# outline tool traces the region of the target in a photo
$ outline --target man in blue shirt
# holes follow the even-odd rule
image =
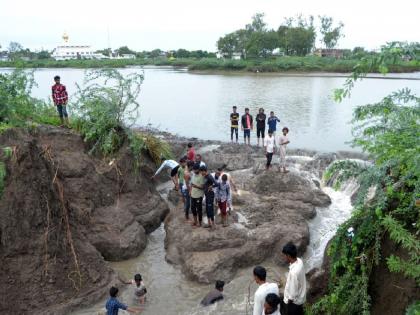
[[[117,297],[118,293],[118,288],[114,287],[110,287],[110,297],[106,303],[106,305],[107,315],[118,315],[119,309],[126,310],[131,313],[138,312],[142,311],[138,308],[128,308],[128,306],[118,301]]]
[[[271,130],[273,134],[274,135],[275,135],[277,122],[280,122],[280,118],[279,120],[277,116],[275,116],[273,111],[271,111],[270,114],[269,119],[268,117],[267,123],[269,127],[269,131]]]

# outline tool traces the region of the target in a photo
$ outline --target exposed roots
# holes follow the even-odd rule
[[[65,227],[66,234],[66,238],[69,245],[75,267],[75,270],[69,273],[68,277],[71,281],[76,291],[79,291],[82,285],[82,276],[80,271],[80,267],[74,243],[70,226],[69,213],[66,203],[64,195],[64,188],[62,183],[58,175],[59,166],[57,165],[54,175],[52,183],[57,189],[62,211],[62,219],[64,223]],[[47,199],[47,206],[48,210],[47,219],[47,229],[44,237],[46,250],[45,257],[45,270],[47,273],[48,263],[48,237],[50,221],[50,208]],[[43,155],[46,160],[54,167],[56,163],[55,162],[51,153],[51,148],[49,145],[45,145],[40,155]],[[75,280],[73,276],[77,276]]]

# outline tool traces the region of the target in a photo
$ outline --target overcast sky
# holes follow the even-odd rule
[[[92,45],[96,49],[108,47],[108,28],[111,47],[116,48],[126,45],[135,50],[149,50],[160,48],[165,50],[183,48],[191,50],[200,49],[216,51],[215,43],[220,36],[243,27],[250,21],[252,15],[258,12],[266,13],[266,21],[269,26],[276,29],[284,21],[284,17],[293,16],[300,13],[307,15],[331,15],[335,21],[342,21],[345,25],[344,32],[346,36],[339,41],[340,48],[349,48],[361,46],[371,49],[376,48],[388,41],[396,40],[407,41],[420,41],[420,0],[414,0],[355,0],[351,1],[337,0],[293,0],[289,1],[279,0],[215,0],[211,1],[189,0],[170,1],[166,0],[119,0],[115,1],[83,0],[62,1],[38,0],[0,0],[0,44],[4,48],[8,47],[10,41],[16,41],[32,49],[51,49],[62,42],[61,36],[66,30],[72,43]]]

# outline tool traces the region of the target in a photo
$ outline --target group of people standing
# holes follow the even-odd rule
[[[290,142],[288,138],[289,129],[285,126],[282,130],[282,134],[278,137],[276,137],[277,124],[280,120],[273,111],[271,111],[269,117],[264,113],[264,109],[260,108],[258,113],[255,118],[256,126],[257,146],[260,146],[260,137],[262,146],[265,148],[265,153],[267,160],[266,169],[270,169],[273,156],[276,151],[277,146],[279,150],[279,159],[280,171],[287,172],[286,167],[286,147]],[[249,112],[249,108],[245,108],[245,112],[241,119],[241,130],[243,130],[244,136],[244,143],[250,145],[250,138],[251,132],[254,128],[254,122],[253,117]],[[237,110],[237,106],[233,106],[233,111],[230,115],[231,129],[231,142],[234,143],[234,134],[236,139],[236,143],[238,143],[239,120],[240,116]],[[267,138],[265,134],[266,124],[268,125]]]
[[[232,189],[236,189],[230,175],[224,172],[224,167],[218,168],[214,173],[210,173],[200,154],[196,154],[192,143],[188,143],[187,148],[187,153],[177,162],[174,160],[163,160],[162,164],[152,177],[153,180],[165,167],[171,170],[170,174],[174,185],[175,190],[180,192],[182,196],[186,221],[192,223],[192,227],[204,227],[213,230],[216,228],[215,220],[216,210],[216,206],[220,212],[223,226],[228,226],[228,213],[230,213],[232,206]],[[207,220],[207,225],[203,224],[203,201],[205,205]],[[192,214],[192,222],[190,219],[190,211]]]

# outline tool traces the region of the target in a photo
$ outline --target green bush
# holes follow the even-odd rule
[[[339,162],[330,166],[325,175],[327,179],[334,175],[337,185],[351,177],[357,178],[360,186],[352,217],[340,226],[332,242],[328,253],[331,257],[330,280],[328,294],[312,305],[308,307],[308,314],[314,315],[329,314],[346,315],[369,314],[371,301],[368,292],[368,282],[372,270],[384,258],[390,271],[403,274],[420,284],[420,242],[418,236],[420,221],[419,210],[416,204],[420,197],[420,148],[418,140],[420,133],[420,98],[414,95],[407,88],[386,97],[380,102],[357,107],[353,115],[354,145],[362,148],[374,161],[373,165],[363,166],[350,161]],[[363,62],[356,68],[356,72],[345,82],[345,88],[337,91],[336,96],[340,99],[344,96],[348,96],[356,80],[367,74],[373,68],[386,68],[395,58],[395,52],[402,54],[405,50],[390,46],[378,59],[368,63]],[[388,257],[381,257],[381,247],[384,234],[406,251],[406,258],[392,254]],[[376,192],[369,201],[367,197],[372,189]],[[349,235],[348,228],[353,228],[353,234]]]

